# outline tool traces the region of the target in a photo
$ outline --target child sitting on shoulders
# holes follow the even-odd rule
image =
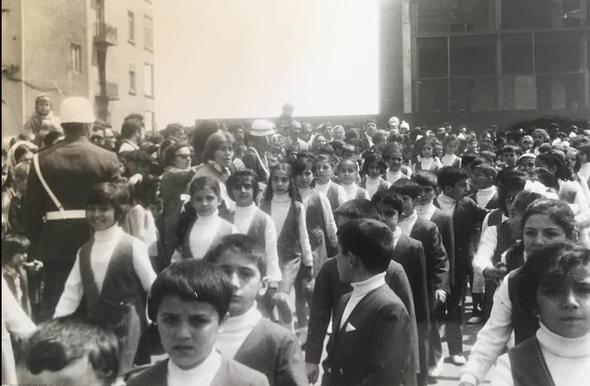
[[[267,261],[262,250],[258,247],[254,238],[246,235],[230,235],[223,238],[220,244],[208,253],[204,259],[220,267],[230,278],[234,293],[229,308],[229,315],[218,334],[216,346],[222,354],[266,375],[271,385],[307,385],[303,355],[296,337],[285,328],[263,317],[258,310],[256,299],[264,294],[268,286]]]

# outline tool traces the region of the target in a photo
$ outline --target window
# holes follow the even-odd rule
[[[532,74],[533,66],[532,34],[523,33],[521,34],[515,34],[503,35],[501,39],[502,55],[502,74]]]
[[[538,108],[543,109],[550,109],[555,110],[566,109],[577,110],[584,107],[583,90],[583,75],[579,74],[573,74],[569,75],[543,75],[537,77],[537,90]]]
[[[444,79],[444,80],[435,79],[433,80],[421,80],[417,82],[417,89],[418,111],[421,112],[448,112],[448,80]]]
[[[544,32],[535,34],[535,63],[537,72],[557,72],[578,71],[582,68],[580,44],[582,40],[582,34],[578,32]]]
[[[154,113],[151,111],[145,111],[144,115],[145,133],[154,131],[154,123],[155,125],[154,118]]]
[[[508,77],[501,78],[499,84],[499,104],[500,102],[499,110],[533,110],[537,109],[537,100],[536,77],[531,75],[524,75],[520,76]]]
[[[152,19],[148,16],[144,16],[144,47],[149,50],[153,49],[153,30]]]
[[[129,70],[129,93],[135,95],[136,93],[136,77],[135,66],[132,64],[131,63]]]
[[[128,41],[132,43],[136,42],[135,41],[135,21],[134,14],[132,11],[128,11]]]
[[[494,0],[451,0],[450,8],[449,21],[450,23],[449,28],[451,32],[476,31],[491,31],[490,24],[493,19]]]
[[[417,39],[418,59],[418,73],[420,77],[448,77],[448,71],[447,39],[444,37],[441,38],[437,37],[435,38],[421,38]]]
[[[449,22],[449,0],[418,0],[418,28],[420,33],[441,33],[448,32]]]
[[[451,111],[463,112],[476,111],[488,111],[496,109],[496,78],[477,78],[475,79],[459,79],[451,81],[451,98],[450,103]]]
[[[451,75],[491,75],[496,73],[496,35],[481,35],[479,36],[468,36],[452,37],[450,40],[450,63]]]
[[[153,81],[153,66],[150,64],[146,63],[144,67],[144,75],[145,95],[148,96],[153,96],[154,94]]]
[[[70,66],[71,64],[71,70],[73,73],[80,74],[81,72],[82,65],[81,63],[82,59],[81,52],[81,47],[79,44],[71,43],[70,45],[71,61]]]

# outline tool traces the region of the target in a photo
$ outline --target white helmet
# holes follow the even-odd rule
[[[271,122],[267,120],[263,119],[256,119],[252,124],[249,134],[253,136],[266,136],[271,135],[275,133],[275,125]]]
[[[68,97],[61,102],[60,113],[60,117],[61,123],[92,123],[95,121],[95,117],[92,106],[86,98],[80,97]]]

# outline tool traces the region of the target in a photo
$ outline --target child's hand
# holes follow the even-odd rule
[[[42,262],[38,260],[34,260],[32,261],[23,263],[23,267],[28,270],[33,272],[37,272],[41,270],[44,267],[43,262]]]

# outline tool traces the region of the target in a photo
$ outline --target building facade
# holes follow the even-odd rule
[[[414,122],[428,124],[447,121],[478,126],[494,123],[504,125],[518,120],[543,116],[565,116],[590,120],[590,0],[418,0],[410,2],[412,77],[411,95],[403,95],[411,103]]]
[[[151,0],[2,0],[2,125],[3,135],[13,135],[19,133],[27,120],[34,113],[34,100],[40,94],[48,94],[52,99],[55,113],[59,116],[59,107],[62,100],[69,96],[85,96],[95,103],[97,117],[112,124],[113,128],[119,129],[125,116],[135,112],[144,114],[147,129],[154,126],[153,16]],[[130,12],[136,14],[134,28],[130,31]]]

